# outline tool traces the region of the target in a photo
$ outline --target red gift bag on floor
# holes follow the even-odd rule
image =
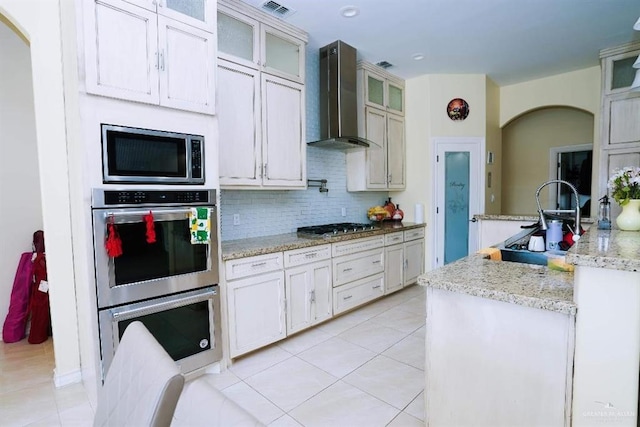
[[[28,342],[32,344],[38,344],[47,340],[49,334],[50,322],[49,299],[48,289],[39,289],[44,286],[43,281],[46,282],[47,278],[46,260],[44,250],[44,239],[43,232],[40,230],[34,233],[34,247],[36,254],[33,264],[34,278],[32,283],[30,307],[31,322],[31,326],[28,339]]]
[[[3,342],[10,343],[20,341],[25,337],[26,331],[26,326],[29,310],[29,304],[33,273],[32,252],[25,252],[21,256],[14,280],[10,300],[9,310],[3,326],[2,335]]]

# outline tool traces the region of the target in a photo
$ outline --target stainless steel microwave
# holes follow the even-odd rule
[[[169,184],[204,184],[204,136],[103,124],[101,128],[103,175],[103,183]]]

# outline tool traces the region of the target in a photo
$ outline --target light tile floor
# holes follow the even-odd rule
[[[226,372],[205,376],[211,384],[267,425],[276,427],[291,426],[384,426],[401,427],[424,426],[425,292],[421,286],[412,286],[385,298],[239,359]],[[0,426],[91,426],[93,411],[82,386],[77,384],[57,389],[52,384],[53,352],[51,340],[39,345],[31,345],[25,340],[12,344],[0,344]]]

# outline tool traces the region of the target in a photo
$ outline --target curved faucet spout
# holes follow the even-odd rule
[[[551,180],[542,184],[536,191],[536,201],[541,224],[541,230],[547,230],[547,225],[544,213],[574,213],[575,217],[575,221],[574,242],[579,239],[581,227],[580,218],[580,207],[579,194],[576,188],[569,182],[562,180]],[[543,210],[540,205],[539,196],[541,190],[546,186],[554,183],[567,185],[573,193],[575,198],[576,206],[575,210]]]

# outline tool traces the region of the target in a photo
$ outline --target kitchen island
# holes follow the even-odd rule
[[[426,328],[425,398],[426,426],[554,426],[569,426],[570,413],[573,343],[576,307],[573,301],[573,273],[553,271],[546,267],[486,259],[476,254],[422,275],[418,283],[427,287]]]
[[[552,271],[546,267],[484,259],[481,255],[473,255],[421,276],[418,283],[427,287],[426,328],[426,378],[425,401],[428,426],[459,426],[484,425],[499,426],[527,425],[589,426],[615,421],[615,425],[635,426],[637,422],[640,349],[640,232],[598,231],[594,228],[570,249],[565,261],[574,265],[574,273]]]

